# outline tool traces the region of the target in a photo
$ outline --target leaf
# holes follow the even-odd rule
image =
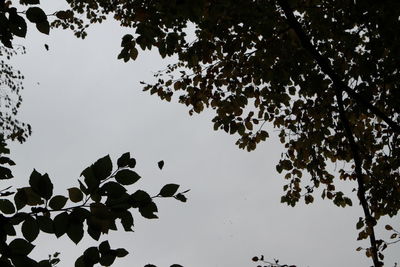
[[[132,60],[136,60],[136,59],[138,55],[138,50],[134,47],[130,49],[130,57]]]
[[[67,232],[68,237],[76,244],[78,244],[81,240],[83,238],[84,232],[83,225],[84,224],[80,223],[72,222],[74,223],[70,223]]]
[[[119,198],[126,193],[127,189],[119,184],[119,183],[111,181],[106,183],[101,187],[102,196],[103,195],[105,195],[113,199],[117,199]]]
[[[27,255],[32,251],[35,246],[31,244],[25,240],[20,238],[17,238],[10,242],[9,247],[12,253],[23,255]]]
[[[134,224],[134,220],[132,214],[128,211],[126,211],[122,213],[120,217],[121,223],[125,231],[132,231],[132,228]]]
[[[119,257],[124,257],[130,253],[125,249],[123,248],[118,248],[116,251],[116,256]]]
[[[33,191],[31,187],[24,187],[26,188],[21,188],[21,191],[22,189],[26,198],[26,201],[29,206],[33,206],[40,205],[44,204],[44,202],[42,198],[36,193]]]
[[[184,267],[178,264],[174,264],[169,267]]]
[[[68,189],[69,198],[72,202],[76,203],[82,201],[83,199],[83,195],[82,191],[78,188],[77,187],[73,187]]]
[[[86,249],[83,254],[85,263],[91,265],[98,263],[100,258],[99,252],[97,248],[95,247],[91,247],[87,249]]]
[[[81,174],[81,176],[84,176],[84,181],[87,186],[88,192],[91,193],[98,189],[98,188],[100,184],[100,177],[96,176],[94,170],[93,166],[89,166],[91,167],[87,167]]]
[[[138,190],[130,196],[130,204],[131,204],[133,208],[138,208],[138,207],[146,205],[152,201],[152,200],[149,194],[146,192],[142,190]]]
[[[385,225],[385,229],[389,231],[393,230],[393,227],[389,225]]]
[[[47,200],[49,200],[51,197],[53,193],[53,185],[50,180],[50,179],[47,174],[42,175],[35,170],[34,169],[29,179],[29,183],[33,191],[39,195],[41,197]]]
[[[47,21],[47,17],[45,13],[41,8],[37,7],[30,7],[26,12],[26,16],[30,22],[38,24],[39,23],[45,22]]]
[[[6,199],[0,199],[0,211],[5,214],[11,214],[15,213],[15,208],[13,204],[10,200]]]
[[[14,177],[13,176],[11,170],[5,167],[1,166],[0,167],[0,180],[10,179]]]
[[[120,168],[128,166],[130,158],[130,153],[128,152],[125,153],[120,156],[120,158],[118,158],[117,162],[117,166]]]
[[[161,189],[159,195],[163,197],[170,197],[174,196],[174,195],[177,191],[179,187],[179,185],[175,184],[167,184]]]
[[[116,181],[121,184],[126,185],[130,185],[136,183],[141,177],[135,172],[131,170],[124,169],[124,170],[119,171],[115,176]]]
[[[90,236],[95,240],[99,240],[101,233],[102,232],[98,229],[89,224],[89,220],[88,223],[88,227],[87,231]]]
[[[158,211],[156,204],[153,202],[151,202],[146,205],[144,205],[139,207],[139,211],[144,218],[151,219],[155,219],[159,217],[153,213]]]
[[[36,239],[40,231],[37,221],[32,217],[30,216],[23,222],[21,230],[24,237],[27,241],[32,242]]]
[[[110,251],[109,252],[101,255],[99,261],[100,264],[104,266],[109,266],[113,264],[115,260],[116,256],[115,254]]]
[[[50,234],[54,233],[54,230],[53,221],[50,217],[44,216],[37,216],[36,219],[38,225],[40,230],[46,233],[50,233]]]
[[[49,203],[50,208],[52,208],[54,210],[58,210],[62,209],[65,205],[68,199],[64,196],[60,195],[57,195],[52,198]]]
[[[164,165],[164,161],[162,160],[158,162],[158,166],[160,170],[162,170]]]
[[[111,159],[109,155],[106,156],[96,161],[93,165],[93,171],[96,178],[100,180],[103,180],[110,176],[112,171],[112,163]]]
[[[25,193],[23,189],[18,189],[16,194],[14,196],[14,202],[17,209],[18,210],[19,210],[26,206],[27,202],[27,198]]]
[[[103,241],[99,246],[99,252],[101,253],[105,253],[109,251],[111,250],[109,249],[111,249],[108,241],[106,240],[107,241]]]
[[[180,193],[178,193],[175,197],[176,199],[182,202],[186,202],[187,200],[186,196]]]
[[[26,35],[27,29],[27,25],[24,19],[15,12],[17,11],[13,12],[10,12],[9,14],[10,29],[16,36],[24,38]],[[10,162],[14,163],[10,160],[9,162]],[[10,165],[14,165],[16,164],[12,164]]]
[[[50,25],[48,21],[44,21],[42,22],[36,23],[36,27],[39,31],[40,32],[44,34],[48,35],[50,31]]]
[[[357,221],[356,228],[357,230],[362,228],[364,225],[363,217],[362,219],[360,216],[358,223]]]
[[[63,235],[67,232],[69,224],[69,214],[66,212],[62,212],[55,217],[53,222],[54,226],[54,232],[57,238],[61,237]]]

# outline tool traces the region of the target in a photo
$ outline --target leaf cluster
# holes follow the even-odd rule
[[[53,266],[59,261],[57,256],[38,262],[28,256],[35,246],[33,243],[41,232],[54,235],[58,238],[66,234],[74,243],[78,244],[86,234],[98,241],[101,235],[119,229],[128,232],[133,231],[134,221],[133,209],[137,209],[142,217],[149,219],[158,218],[156,214],[158,209],[154,200],[159,197],[166,198],[173,198],[185,202],[187,198],[183,195],[188,191],[178,193],[179,184],[168,184],[163,186],[158,194],[152,197],[145,191],[138,189],[131,194],[128,190],[138,182],[141,176],[134,171],[136,161],[127,151],[117,161],[117,166],[114,170],[111,159],[108,155],[98,160],[82,172],[81,177],[78,181],[79,185],[68,189],[66,195],[54,195],[54,186],[49,176],[34,170],[29,179],[29,186],[17,189],[17,192],[2,193],[0,200],[0,247],[1,255],[0,260],[1,266]],[[77,267],[100,265],[109,267],[117,258],[126,256],[128,252],[124,248],[112,249],[107,241],[103,241],[98,247],[91,247],[85,250],[82,256],[77,259],[75,263]],[[16,238],[8,242],[9,238],[16,237],[19,226],[23,238]],[[1,157],[3,163],[14,163],[5,157]],[[8,198],[13,195],[13,199]]]

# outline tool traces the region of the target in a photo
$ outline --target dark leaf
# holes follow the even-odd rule
[[[35,246],[31,244],[25,240],[20,238],[17,238],[10,242],[9,247],[12,253],[17,254],[23,255],[27,255],[32,251]]]
[[[120,170],[115,176],[116,181],[121,184],[126,185],[130,185],[136,183],[141,177],[135,172],[131,170],[123,169],[125,170]]]
[[[5,214],[13,214],[15,212],[15,208],[12,202],[7,199],[0,199],[0,211]]]
[[[161,189],[159,195],[163,197],[170,197],[174,196],[174,195],[177,191],[179,187],[179,185],[175,184],[167,184]]]
[[[123,248],[119,248],[117,249],[116,250],[116,256],[119,257],[124,257],[130,253],[125,249]]]
[[[26,240],[30,242],[34,241],[37,237],[40,231],[37,221],[32,217],[30,216],[23,222],[21,230],[23,235]]]
[[[68,228],[67,233],[68,237],[76,244],[78,244],[81,240],[83,237],[84,233],[83,224],[81,223],[77,223],[73,222],[75,223],[70,223]]]
[[[108,251],[110,252],[101,255],[99,261],[100,264],[104,266],[109,266],[113,264],[115,260],[116,256],[112,251]]]
[[[108,240],[104,241],[99,245],[99,249],[100,253],[107,253],[111,249],[108,241],[106,241]]]
[[[69,225],[69,214],[66,212],[62,212],[55,217],[53,222],[54,228],[54,232],[57,238],[61,237],[63,235],[67,232]]]
[[[75,203],[79,202],[83,200],[83,195],[82,191],[78,188],[77,187],[73,187],[68,189],[68,192],[70,200]]]
[[[40,230],[46,233],[50,233],[50,234],[54,233],[54,230],[53,221],[50,217],[44,216],[37,216],[36,219],[37,222]]]
[[[121,156],[117,161],[117,165],[119,168],[126,167],[128,166],[130,158],[130,154],[131,153],[127,152],[122,155]]]
[[[47,200],[49,200],[51,197],[53,193],[53,185],[50,180],[50,179],[47,174],[42,175],[35,170],[34,170],[31,175],[29,181],[29,183],[33,191],[39,195],[41,197]]]
[[[139,211],[144,218],[151,219],[155,219],[159,217],[153,213],[158,211],[156,204],[153,202],[151,202],[146,205],[144,205],[139,207]]]
[[[186,196],[180,193],[178,193],[175,197],[176,199],[182,202],[186,202],[187,200]]]
[[[58,196],[54,196],[49,202],[49,206],[54,210],[58,210],[62,209],[65,205],[68,199],[68,198],[65,197],[61,195],[56,195]]]
[[[158,162],[158,166],[160,170],[163,169],[164,163],[164,161],[162,160]]]
[[[93,171],[96,178],[100,180],[103,180],[110,176],[112,171],[112,162],[109,155],[106,156],[96,161],[93,165]]]
[[[30,7],[26,12],[26,16],[30,22],[36,23],[36,24],[44,22],[47,22],[47,17],[45,13],[41,8],[37,7]]]

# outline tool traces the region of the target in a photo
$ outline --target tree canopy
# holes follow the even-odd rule
[[[230,0],[213,1],[205,0],[148,1],[132,0],[109,1],[86,0],[67,0],[71,9],[54,12],[57,19],[50,21],[37,5],[39,1],[19,1],[28,6],[25,15],[42,33],[48,33],[50,26],[73,30],[77,37],[85,38],[87,26],[112,17],[124,27],[131,28],[133,33],[123,36],[119,58],[126,62],[137,59],[140,49],[157,49],[162,57],[177,56],[177,62],[156,74],[157,80],[154,84],[145,84],[143,89],[170,102],[175,94],[180,102],[188,106],[190,114],[202,112],[206,108],[215,109],[214,129],[238,135],[237,146],[250,151],[270,135],[263,127],[268,122],[280,131],[279,136],[286,150],[276,168],[279,173],[284,173],[287,181],[281,201],[293,206],[303,197],[306,203],[312,202],[317,191],[340,207],[352,205],[351,199],[335,188],[335,179],[348,180],[357,182],[357,196],[365,216],[357,222],[358,239],[370,239],[370,247],[364,249],[367,255],[372,258],[375,267],[383,266],[383,251],[390,242],[377,238],[375,231],[378,220],[384,216],[396,216],[400,208],[400,127],[399,50],[400,28],[399,17],[400,3],[395,1],[263,0],[234,1]],[[12,36],[26,36],[26,22],[11,4],[2,4],[3,19],[9,26],[1,29],[1,41],[6,46],[12,46]],[[333,172],[330,166],[342,161],[344,166]],[[194,38],[187,33],[194,27]],[[385,226],[391,232],[392,226]]]

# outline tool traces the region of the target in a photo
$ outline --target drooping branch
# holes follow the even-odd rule
[[[327,58],[322,56],[312,44],[310,39],[303,30],[300,24],[295,17],[291,8],[286,0],[277,0],[284,13],[289,24],[296,33],[303,47],[308,51],[324,73],[332,80],[339,108],[339,115],[344,128],[346,136],[348,140],[355,166],[355,172],[358,185],[358,197],[363,210],[368,229],[369,229],[369,236],[371,247],[371,254],[375,267],[379,267],[383,264],[379,261],[378,254],[378,246],[375,235],[374,227],[376,223],[375,219],[372,216],[366,198],[366,191],[363,179],[362,168],[362,162],[359,149],[354,137],[350,123],[346,115],[344,108],[342,96],[343,92],[345,92],[358,103],[368,109],[374,114],[383,120],[396,132],[400,132],[400,126],[380,110],[366,100],[359,94],[346,85],[338,74],[332,68]]]
[[[374,227],[376,223],[375,219],[373,218],[369,209],[368,203],[366,199],[366,190],[364,184],[362,170],[362,162],[358,146],[354,138],[350,123],[346,115],[344,108],[343,101],[342,97],[343,91],[335,88],[339,111],[339,115],[344,128],[346,136],[349,142],[350,147],[355,166],[355,171],[358,187],[358,191],[357,195],[360,201],[362,207],[369,232],[369,236],[371,247],[371,252],[373,261],[375,267],[379,267],[383,265],[378,258],[378,246],[375,235]]]
[[[290,26],[294,30],[300,41],[305,50],[308,51],[324,73],[331,79],[335,87],[345,92],[358,103],[363,106],[385,122],[391,127],[394,132],[400,133],[400,125],[391,119],[383,112],[378,108],[365,99],[363,96],[356,92],[347,85],[336,71],[332,67],[328,59],[321,54],[315,47],[312,43],[309,37],[302,28],[302,27],[295,17],[292,9],[286,0],[278,0],[278,4],[282,9],[286,17],[287,21]]]

